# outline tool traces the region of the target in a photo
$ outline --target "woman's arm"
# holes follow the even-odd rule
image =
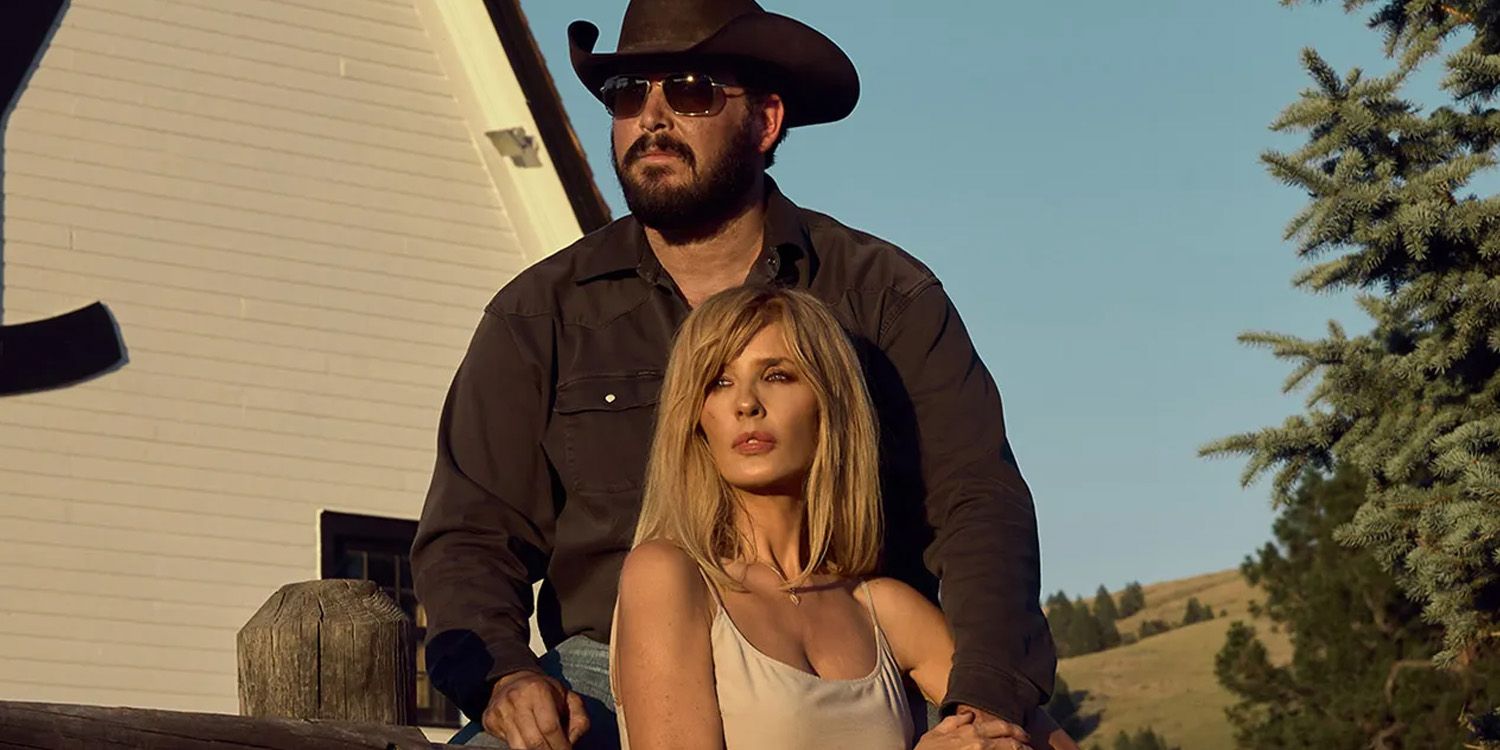
[[[900,668],[908,673],[929,702],[940,706],[945,697],[955,648],[954,641],[942,612],[913,588],[895,579],[880,578],[869,580],[869,592],[882,629]],[[1077,745],[1040,707],[1031,713],[1024,728],[1039,750],[1077,750]],[[984,727],[965,723],[956,730],[961,737],[977,736],[975,747],[986,747]],[[949,746],[938,737],[924,738],[925,747],[941,748]],[[934,733],[945,733],[946,726],[939,726]],[[943,737],[942,740],[958,741],[960,737]],[[960,743],[954,747],[967,746]]]
[[[615,657],[612,672],[620,711],[624,712],[631,750],[654,750],[722,748],[724,744],[722,722],[716,696],[710,637],[711,614],[710,595],[695,563],[677,547],[665,541],[649,541],[635,548],[626,558],[621,576],[616,623],[613,634]]]
[[[889,578],[869,579],[868,589],[877,618],[900,668],[909,675],[929,702],[940,706],[946,694],[955,646],[953,638],[941,611],[913,588],[902,582]]]

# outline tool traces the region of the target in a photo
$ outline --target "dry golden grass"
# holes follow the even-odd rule
[[[1116,733],[1151,726],[1182,750],[1214,750],[1234,747],[1224,709],[1234,702],[1233,696],[1219,685],[1213,673],[1215,655],[1222,646],[1231,621],[1252,621],[1268,647],[1274,662],[1283,663],[1290,659],[1291,647],[1284,635],[1270,632],[1269,622],[1251,620],[1247,609],[1256,593],[1235,570],[1231,570],[1145,586],[1147,609],[1119,622],[1120,632],[1135,632],[1142,620],[1159,618],[1175,625],[1181,621],[1189,596],[1213,608],[1216,619],[1174,629],[1131,645],[1060,661],[1059,672],[1073,690],[1087,693],[1079,711],[1084,715],[1100,714],[1100,723],[1084,744],[1110,746]]]

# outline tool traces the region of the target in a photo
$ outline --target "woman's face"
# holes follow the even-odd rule
[[[784,341],[782,325],[774,323],[760,330],[710,385],[699,418],[718,471],[732,487],[760,494],[799,494],[814,458],[818,437],[818,406],[816,396],[804,373],[797,367]]]

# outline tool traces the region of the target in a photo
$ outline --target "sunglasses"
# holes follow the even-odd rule
[[[726,92],[727,84],[715,81],[707,75],[699,73],[680,73],[656,79],[641,76],[619,75],[608,78],[601,88],[602,102],[614,118],[626,118],[638,116],[644,108],[653,84],[659,82],[667,104],[676,114],[684,116],[712,116],[722,111],[728,96],[744,95],[742,90],[733,94]]]

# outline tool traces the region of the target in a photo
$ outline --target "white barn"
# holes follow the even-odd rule
[[[0,77],[0,101],[7,101],[0,155],[0,332],[102,301],[112,314],[127,359],[96,378],[0,397],[0,699],[237,712],[234,634],[280,584],[319,577],[358,576],[375,578],[416,615],[404,554],[432,469],[435,426],[444,393],[486,301],[520,270],[609,218],[516,0],[31,0],[0,5],[0,47],[31,45]],[[421,682],[417,700],[426,724],[451,725],[457,716]],[[0,351],[0,380],[38,366],[15,347]]]

